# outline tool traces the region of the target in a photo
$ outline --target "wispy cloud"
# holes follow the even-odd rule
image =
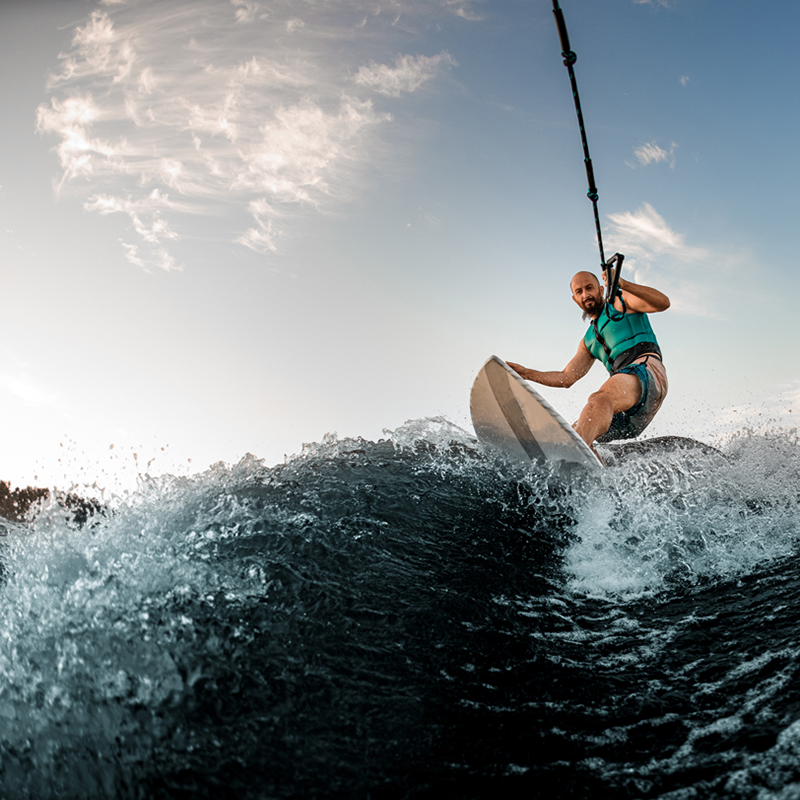
[[[634,153],[640,165],[646,166],[652,163],[665,162],[669,163],[670,167],[674,169],[675,165],[675,151],[679,145],[672,141],[668,150],[663,149],[654,141],[639,145],[634,149]],[[635,165],[629,163],[632,168]]]
[[[691,78],[687,75],[683,75],[679,78],[679,82],[682,86],[686,86],[689,82]]]
[[[369,87],[381,94],[392,97],[398,97],[405,92],[413,92],[435,75],[440,65],[456,65],[455,61],[447,52],[443,52],[431,57],[403,55],[396,60],[393,67],[383,64],[373,64],[361,67],[356,75],[355,82],[360,85]]]
[[[136,232],[146,242],[152,245],[160,244],[165,240],[177,240],[179,236],[160,215],[160,209],[178,209],[178,204],[170,202],[168,195],[162,194],[159,189],[155,189],[145,198],[140,198],[136,200],[126,199],[108,195],[100,194],[94,196],[84,203],[84,209],[104,215],[116,213],[123,213],[129,216]],[[148,221],[142,220],[145,215]]]
[[[287,220],[356,194],[366,166],[381,152],[380,141],[393,117],[375,103],[416,91],[443,67],[456,64],[449,54],[400,56],[391,67],[364,57],[377,41],[389,42],[395,20],[421,13],[428,24],[438,24],[449,16],[467,14],[468,4],[439,0],[420,10],[417,3],[392,0],[348,0],[343,4],[322,0],[312,3],[200,0],[107,0],[75,30],[70,50],[61,56],[61,70],[50,78],[51,99],[37,110],[37,131],[56,137],[61,173],[55,183],[58,194],[81,196],[86,209],[95,213],[127,215],[138,242],[124,245],[130,263],[174,269],[167,249],[183,235],[182,215],[206,215],[214,208],[226,211],[217,216],[218,236],[263,253],[276,250]],[[352,18],[366,21],[359,27]]]
[[[260,10],[260,4],[251,0],[230,0],[231,4],[236,7],[235,14],[236,21],[240,23],[247,23],[252,22],[259,16]]]
[[[708,255],[708,251],[702,248],[687,246],[682,235],[673,231],[664,219],[649,203],[645,203],[641,208],[634,212],[626,212],[607,215],[613,226],[613,237],[625,240],[627,249],[631,254],[647,257],[663,254],[668,254],[691,262],[702,259]]]
[[[275,224],[276,211],[266,200],[260,198],[250,203],[250,212],[257,225],[248,229],[235,241],[257,252],[277,251],[276,241],[280,235],[280,231]]]
[[[445,0],[446,7],[455,15],[469,21],[480,21],[482,18],[473,8],[476,3],[469,0]]]
[[[723,286],[727,287],[744,272],[747,255],[688,244],[684,236],[672,229],[663,217],[650,204],[646,203],[637,210],[607,215],[611,225],[606,239],[609,252],[620,251],[626,255],[625,268],[633,271],[637,280],[656,285],[669,295],[675,311],[685,314],[712,317],[718,317],[722,314],[715,304],[721,297],[719,286],[720,279],[724,278]]]
[[[154,248],[148,251],[148,255],[144,257],[139,255],[139,245],[120,241],[126,257],[129,262],[147,272],[151,272],[154,267],[168,272],[173,271],[182,271],[182,265],[176,265],[174,257],[163,247]]]

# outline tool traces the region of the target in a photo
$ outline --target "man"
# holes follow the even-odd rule
[[[586,405],[573,427],[591,448],[596,440],[602,442],[636,437],[647,427],[660,407],[668,389],[667,377],[661,358],[661,352],[646,315],[666,310],[670,305],[669,299],[658,290],[621,279],[619,283],[620,292],[611,305],[604,302],[604,292],[596,276],[589,272],[578,272],[571,281],[572,298],[583,310],[584,320],[591,319],[591,323],[575,355],[561,372],[541,372],[507,361],[509,366],[524,378],[546,386],[570,387],[587,373],[596,359],[602,361],[611,375],[600,389],[589,397]]]

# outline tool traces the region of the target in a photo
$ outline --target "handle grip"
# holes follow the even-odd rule
[[[622,265],[625,257],[622,253],[617,253],[602,265],[604,270],[609,273],[607,283],[607,294],[606,301],[612,304],[617,293]]]
[[[562,9],[560,7],[557,0],[553,0],[553,12],[555,16],[562,49],[562,55],[566,56],[567,53],[571,51],[568,35]]]

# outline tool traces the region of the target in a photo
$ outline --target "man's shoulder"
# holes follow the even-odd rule
[[[587,342],[594,344],[595,342],[592,326],[590,325],[583,338],[579,341],[578,352],[581,356],[587,356],[592,359],[596,358],[588,346]]]
[[[634,310],[621,297],[615,298],[612,306],[614,313],[613,315],[609,314],[608,311],[609,303],[604,308],[610,321],[620,320],[627,316],[647,316],[647,312]]]

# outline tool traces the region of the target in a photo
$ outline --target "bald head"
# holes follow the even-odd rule
[[[575,293],[576,286],[586,286],[590,283],[593,283],[598,289],[600,286],[599,280],[594,273],[586,271],[580,271],[574,275],[571,281],[570,286],[573,296]]]

